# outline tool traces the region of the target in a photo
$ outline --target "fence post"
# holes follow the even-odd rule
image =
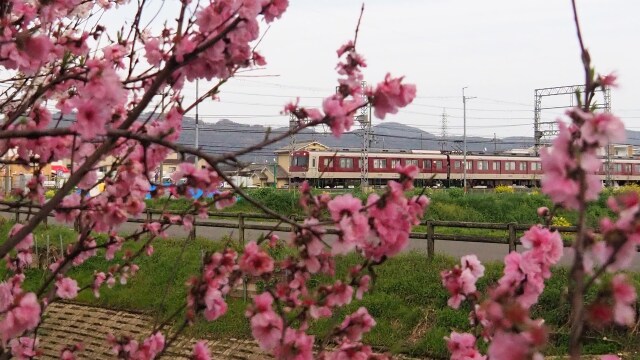
[[[15,222],[16,224],[19,223],[20,218],[19,214],[20,215],[19,211],[20,209],[16,207],[15,210]]]
[[[428,258],[433,258],[434,256],[435,251],[434,230],[434,226],[432,222],[433,221],[427,221],[426,226],[427,224],[427,250]]]
[[[238,218],[239,244],[244,248],[245,241],[244,226],[244,215],[239,213]]]
[[[245,239],[244,238],[244,215],[239,213],[238,218],[238,229],[239,243],[242,249],[244,250]],[[247,303],[248,293],[248,284],[247,277],[246,275],[242,277],[242,285],[243,301]]]
[[[509,244],[509,253],[513,251],[517,251],[516,242],[516,234],[515,223],[509,223],[508,226],[509,240],[508,238]]]
[[[151,210],[152,209],[148,208],[146,209],[147,221],[147,222],[151,222],[152,218]]]

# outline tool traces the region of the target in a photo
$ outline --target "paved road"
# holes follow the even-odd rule
[[[493,261],[502,261],[504,256],[508,254],[508,244],[500,244],[477,243],[437,240],[435,243],[435,252],[445,254],[457,258],[469,254],[476,254],[482,262]],[[229,236],[238,239],[239,232],[237,228],[212,227],[196,226],[196,233],[199,238],[204,238],[216,241],[222,240]],[[427,253],[427,243],[426,239],[411,239],[406,251],[415,251]],[[173,226],[167,231],[167,235],[171,238],[185,238],[189,233],[180,226]],[[245,229],[245,241],[250,241],[257,238],[262,234],[267,232],[264,230],[257,230]],[[119,230],[123,233],[130,233],[139,228],[140,224],[132,223],[124,223]],[[570,253],[571,249],[565,248],[565,254],[561,260],[560,264],[566,266],[570,265],[573,258]],[[212,219],[211,221],[228,224],[237,224],[237,219]],[[640,271],[640,254],[635,259],[631,269],[634,271]],[[276,234],[282,239],[286,239],[291,235],[287,232],[277,231]],[[249,225],[269,225],[270,223],[254,221],[246,221],[245,223]],[[335,240],[335,235],[326,235],[326,240],[330,243]],[[7,213],[0,213],[0,215],[13,219],[16,215]],[[56,223],[51,218],[49,222]],[[518,247],[519,251],[523,247]]]

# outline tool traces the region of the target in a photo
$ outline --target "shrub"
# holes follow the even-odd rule
[[[498,193],[514,193],[514,191],[513,187],[505,185],[497,185],[499,186],[495,187],[495,192]]]
[[[45,198],[49,199],[53,197],[55,195],[56,191],[54,190],[47,190],[45,193]]]

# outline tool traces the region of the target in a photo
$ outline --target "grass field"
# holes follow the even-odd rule
[[[441,256],[429,259],[422,253],[407,253],[390,260],[378,268],[379,276],[370,293],[361,301],[357,301],[338,312],[334,318],[313,324],[312,332],[319,336],[325,334],[347,314],[364,305],[379,323],[365,339],[371,345],[397,353],[446,359],[447,353],[443,337],[448,335],[452,330],[463,331],[468,328],[469,306],[457,311],[446,307],[447,295],[440,283],[439,272],[455,264],[455,259]],[[195,238],[185,244],[185,240],[161,240],[154,244],[156,251],[152,257],[143,257],[139,259],[140,272],[125,285],[118,285],[112,289],[103,288],[100,298],[96,299],[90,292],[81,293],[77,301],[95,305],[147,312],[161,319],[177,310],[185,299],[185,280],[198,271],[201,257],[204,252],[218,249],[222,244]],[[551,344],[546,353],[550,355],[565,353],[567,340],[569,307],[565,300],[567,274],[565,269],[558,268],[534,311],[537,316],[544,317],[553,331]],[[245,303],[240,299],[229,298],[229,313],[215,322],[199,321],[186,331],[191,336],[228,337],[242,338],[250,336],[249,326],[244,314]],[[609,329],[603,332],[590,331],[584,348],[587,353],[605,353],[625,351],[636,351],[640,346],[635,336],[627,335],[622,329]],[[71,271],[70,275],[78,280],[80,286],[90,283],[94,269],[105,269],[111,264],[100,255]],[[73,237],[72,231],[51,226],[48,231],[40,229],[35,233],[40,237],[62,237],[64,242],[71,241]],[[500,264],[487,264],[487,275],[479,284],[479,289],[484,289],[499,277],[502,271]],[[33,290],[38,287],[46,274],[38,270],[29,270],[26,287]],[[358,260],[355,256],[337,258],[337,273],[342,274]],[[8,223],[0,227],[0,236],[5,237],[9,227]],[[640,288],[640,275],[634,274],[635,285]],[[280,258],[283,254],[282,250],[272,255]],[[136,248],[142,245],[133,243],[128,248]],[[311,285],[316,284],[322,279],[314,278]]]
[[[544,206],[551,207],[551,202],[546,196],[538,193],[472,193],[465,195],[458,189],[451,189],[447,191],[433,191],[427,188],[426,193],[431,198],[431,203],[425,215],[425,220],[436,220],[482,222],[533,224],[539,221],[536,212],[537,208]],[[271,188],[247,189],[248,194],[268,207],[282,214],[303,214],[302,209],[299,205],[298,194],[295,190],[278,190]],[[613,215],[605,205],[608,194],[604,194],[589,206],[587,216],[589,225],[597,226],[599,217]],[[147,201],[148,206],[157,209],[165,208],[172,210],[185,209],[189,204],[189,200],[174,200],[158,199]],[[250,213],[260,212],[254,206],[241,198],[237,204],[223,210],[227,212]],[[563,217],[570,224],[575,224],[577,220],[576,212],[564,211],[559,211],[558,215]],[[364,199],[366,195],[353,188],[353,195]],[[422,189],[415,189],[414,193],[422,192]]]

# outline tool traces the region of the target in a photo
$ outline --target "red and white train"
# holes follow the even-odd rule
[[[385,185],[389,179],[397,179],[396,166],[412,164],[419,167],[420,173],[417,179],[417,185],[429,185],[460,186],[463,178],[463,155],[424,150],[378,150],[371,150],[368,158],[369,184],[375,186]],[[320,187],[347,187],[360,185],[361,172],[361,154],[359,149],[341,149],[343,150],[297,151],[292,154],[289,171],[292,184],[307,180],[313,185]],[[467,178],[468,186],[493,187],[500,185],[514,185],[530,187],[539,186],[542,173],[540,157],[525,155],[507,155],[467,154]],[[609,171],[612,181],[619,185],[640,182],[640,158],[622,158],[616,157],[611,160]],[[606,177],[604,160],[598,173],[604,182]]]

